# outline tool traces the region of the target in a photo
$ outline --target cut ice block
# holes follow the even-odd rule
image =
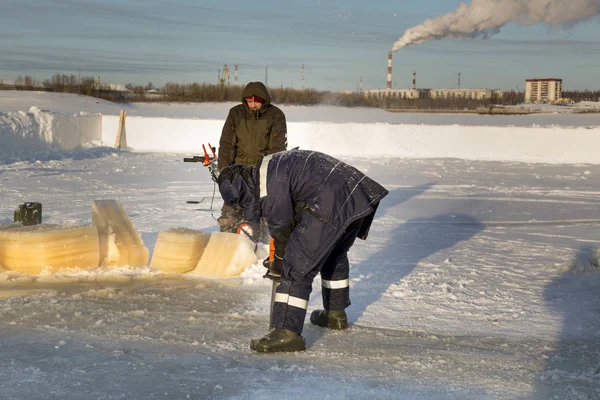
[[[140,236],[136,230],[121,204],[115,200],[94,200],[92,204],[92,223],[98,230],[100,249],[100,265],[109,267],[118,266],[130,266],[139,267],[148,265],[149,252],[143,243]]]
[[[210,234],[205,232],[184,228],[172,228],[165,231],[159,232],[152,257],[150,267],[154,268],[167,273],[175,273],[179,274],[186,273],[193,270],[198,263],[209,241]]]
[[[254,251],[255,245],[250,239],[243,235],[231,233],[217,232],[213,232],[207,245],[195,269],[189,274],[206,277],[215,278],[228,278],[240,275],[244,269],[254,264],[258,261]]]
[[[39,274],[44,271],[53,273],[62,269],[70,268],[91,269],[98,267],[99,263],[99,241],[97,229],[92,226],[83,226],[77,227],[46,224],[27,226],[12,224],[0,226],[0,264],[3,268],[25,274]]]

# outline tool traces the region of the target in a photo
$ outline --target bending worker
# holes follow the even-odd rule
[[[303,150],[291,150],[266,156],[254,166],[234,165],[224,168],[218,178],[220,192],[225,203],[233,207],[242,205],[246,221],[257,221],[262,217],[267,219],[269,230],[275,242],[275,259],[270,266],[272,275],[282,274],[276,291],[270,324],[270,330],[266,336],[251,341],[250,349],[260,352],[305,351],[305,341],[301,335],[314,278],[320,272],[322,280],[322,297],[324,309],[313,311],[310,318],[312,324],[333,329],[346,329],[348,325],[345,309],[350,305],[349,292],[349,264],[347,253],[357,237],[365,240],[379,203],[389,193],[386,189],[355,168],[323,153]]]

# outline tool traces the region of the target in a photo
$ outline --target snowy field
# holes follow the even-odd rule
[[[598,265],[600,179],[600,115],[497,116],[388,114],[379,110],[351,110],[332,107],[287,107],[290,143],[337,155],[383,184],[391,193],[382,203],[367,242],[358,241],[351,251],[350,330],[332,333],[305,323],[306,353],[258,355],[249,351],[249,339],[264,335],[268,327],[270,282],[262,278],[263,266],[252,265],[238,278],[216,282],[187,276],[167,276],[148,268],[121,267],[113,270],[75,271],[30,277],[0,270],[0,398],[10,399],[600,399],[600,272]],[[166,122],[127,125],[128,144],[137,151],[122,151],[112,148],[120,105],[83,97],[24,92],[0,92],[0,223],[12,223],[12,211],[24,201],[41,201],[45,223],[90,224],[93,199],[117,199],[122,203],[151,253],[160,230],[178,226],[215,232],[220,200],[206,171],[198,164],[182,163],[182,157],[197,153],[202,143],[214,140],[231,104],[127,105],[128,117]],[[100,137],[73,149],[61,148],[61,130],[50,121],[58,116],[88,116],[102,112],[102,122]],[[320,307],[320,283],[317,279],[308,311]],[[190,152],[173,151],[172,143],[189,144]],[[187,205],[186,200],[202,200],[201,205]],[[505,138],[485,146],[486,139]],[[419,126],[419,135],[405,132]],[[477,135],[491,128],[492,136]]]

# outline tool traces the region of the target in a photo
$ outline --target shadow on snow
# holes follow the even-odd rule
[[[544,370],[538,373],[536,385],[536,399],[556,398],[567,399],[600,399],[600,286],[599,251],[591,246],[587,245],[580,248],[570,266],[569,270],[553,280],[551,284],[545,289],[544,298],[548,308],[562,317],[562,328],[555,344],[545,355],[546,359]]]

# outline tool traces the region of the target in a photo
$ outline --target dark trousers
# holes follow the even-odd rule
[[[309,298],[312,291],[312,283],[317,274],[321,273],[322,283],[322,295],[324,308],[328,310],[342,310],[350,305],[349,292],[349,263],[347,255],[358,235],[363,222],[362,219],[351,224],[340,238],[332,247],[325,257],[307,274],[303,275],[284,259],[281,282],[277,288],[271,321],[271,328],[287,329],[301,334],[303,327]]]

